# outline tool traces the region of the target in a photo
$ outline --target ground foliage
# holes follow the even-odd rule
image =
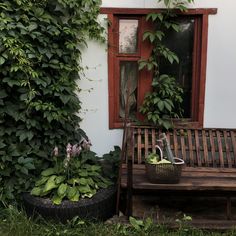
[[[76,82],[80,77],[83,70],[81,66],[81,47],[86,46],[87,37],[103,40],[100,35],[103,30],[96,20],[99,13],[100,0],[0,0],[0,157],[0,198],[2,203],[12,200],[21,192],[29,189],[33,178],[47,165],[51,150],[56,145],[60,147],[71,141],[75,142],[80,140],[82,131],[78,127],[81,118],[77,115],[81,106],[77,93],[80,90]]]
[[[236,234],[235,230],[231,230],[223,232],[211,231],[205,231],[191,228],[187,226],[181,226],[175,230],[171,230],[161,225],[154,223],[147,219],[142,221],[134,219],[135,218],[130,219],[130,224],[115,223],[109,224],[99,222],[95,223],[81,221],[80,219],[76,218],[70,221],[65,224],[59,224],[51,221],[47,221],[40,218],[33,220],[31,218],[27,218],[24,211],[19,211],[12,207],[8,209],[2,210],[0,213],[0,235],[3,236],[71,236],[79,235],[90,236],[102,236],[106,235],[119,236],[133,236],[131,235],[144,236],[191,236],[232,236]]]

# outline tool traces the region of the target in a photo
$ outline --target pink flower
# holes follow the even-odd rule
[[[70,158],[72,150],[72,145],[69,143],[68,143],[66,148],[67,158]]]
[[[54,156],[58,156],[59,154],[59,150],[57,146],[56,145],[53,151],[53,154]]]

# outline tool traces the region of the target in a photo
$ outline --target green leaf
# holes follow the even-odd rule
[[[79,178],[72,178],[68,180],[67,183],[74,186],[77,182],[78,184],[80,180],[79,179]]]
[[[164,105],[163,101],[159,101],[157,105],[159,106],[157,107],[161,110],[159,111],[163,111],[164,107]]]
[[[0,96],[1,100],[2,98],[6,98],[8,96],[4,89],[1,89],[0,92]]]
[[[58,185],[56,185],[55,180],[56,176],[54,175],[55,176],[51,176],[47,181],[44,187],[43,192],[48,192],[53,189],[58,187]]]
[[[4,59],[1,55],[0,58],[0,65],[4,64],[5,62],[5,57]]]
[[[141,231],[143,226],[144,226],[144,224],[142,220],[138,220],[133,217],[130,216],[129,219],[130,224],[138,231]]]
[[[142,70],[147,64],[147,62],[145,61],[139,61],[139,68],[137,69]]]
[[[89,193],[91,190],[89,186],[89,185],[84,186],[82,185],[80,186],[78,186],[78,188],[79,192],[84,193]]]
[[[52,199],[53,203],[56,205],[60,205],[62,201],[63,197],[61,197],[56,194],[55,194]]]
[[[31,190],[30,194],[36,196],[40,196],[42,191],[42,188],[40,187],[35,187]]]
[[[33,22],[29,24],[31,25],[28,26],[28,29],[30,32],[36,29],[37,29],[38,26],[37,23]]]
[[[66,177],[64,176],[57,176],[55,180],[55,183],[58,184],[63,183],[61,182],[65,181]]]
[[[74,199],[75,195],[78,195],[79,198],[79,194],[77,194],[78,191],[76,187],[68,187],[67,190],[67,195],[65,196],[67,196],[69,200]]]
[[[62,183],[61,185],[60,183],[59,189],[58,187],[57,193],[59,197],[64,197],[66,195],[67,189],[67,184]]]
[[[56,172],[54,168],[49,168],[47,169],[43,171],[42,171],[41,175],[44,176],[49,176],[55,174]]]
[[[42,185],[46,183],[49,178],[48,176],[42,176],[39,180],[35,182],[35,186],[37,187]]]

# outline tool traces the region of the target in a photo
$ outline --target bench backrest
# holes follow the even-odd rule
[[[229,168],[236,167],[236,130],[230,129],[176,129],[166,132],[167,137],[170,143],[171,148],[175,156],[184,159],[187,166],[196,167],[210,167]],[[139,164],[144,162],[144,158],[150,153],[155,152],[155,146],[161,132],[159,129],[149,127],[131,126],[128,131],[127,146],[127,154],[125,160],[127,162],[127,156],[132,159],[133,163]]]

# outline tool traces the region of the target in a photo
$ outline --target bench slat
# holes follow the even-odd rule
[[[210,138],[211,152],[212,157],[213,167],[216,167],[217,165],[217,163],[215,153],[215,146],[213,134],[212,130],[209,131]]]
[[[141,137],[141,128],[138,128],[138,138],[137,142],[138,156],[138,163],[141,163],[141,159],[142,161],[141,156],[141,147],[142,145],[141,140],[142,142]]]
[[[235,157],[236,157],[236,147],[235,136],[235,132],[234,131],[230,131],[230,137],[232,142],[233,152],[234,157]],[[235,158],[233,158],[233,162],[235,166],[236,165],[236,161]]]
[[[200,152],[200,146],[199,137],[198,130],[195,130],[194,132],[195,136],[195,140],[196,150],[197,164],[197,166],[202,166]]]
[[[224,163],[223,152],[222,148],[221,135],[219,131],[217,129],[216,133],[217,137],[218,151],[219,153],[220,167],[224,167]]]
[[[230,169],[232,166],[232,164],[231,159],[229,146],[228,141],[228,136],[227,131],[224,130],[223,132],[225,145],[226,154],[227,160],[227,164]]]
[[[190,161],[190,166],[194,166],[194,161],[193,152],[192,139],[192,135],[191,130],[187,130],[188,140],[189,151]]]
[[[178,143],[176,129],[174,129],[173,132],[173,138],[174,150],[174,154],[177,158],[178,154]]]
[[[205,162],[205,166],[209,167],[207,166],[209,166],[208,151],[208,147],[207,142],[205,129],[204,131],[203,129],[202,134],[203,146],[204,158]]]
[[[181,146],[181,152],[183,160],[186,162],[187,158],[186,157],[186,152],[185,143],[184,136],[184,132],[181,132],[180,136],[181,134],[180,138]]]

